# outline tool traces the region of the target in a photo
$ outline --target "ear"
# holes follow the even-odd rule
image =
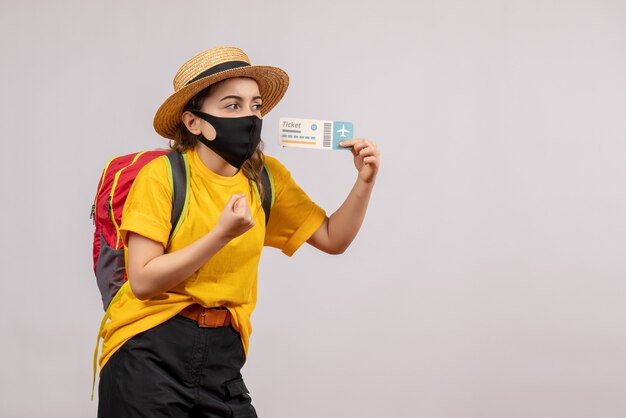
[[[185,126],[193,135],[197,135],[201,134],[201,119],[197,117],[192,113],[186,110],[181,116],[182,121]]]

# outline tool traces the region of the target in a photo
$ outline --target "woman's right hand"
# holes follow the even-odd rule
[[[221,214],[215,227],[217,231],[225,236],[229,241],[245,233],[255,225],[245,194],[233,194],[225,206]]]

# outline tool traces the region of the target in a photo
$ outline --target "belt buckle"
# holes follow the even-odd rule
[[[198,323],[198,327],[203,328],[214,328],[205,323],[206,316],[205,311],[206,313],[206,308],[203,307],[200,312],[199,317],[197,323]]]
[[[210,324],[206,323],[206,318],[207,318],[206,314],[207,308],[203,308],[200,312],[199,317],[197,321],[198,325],[198,327],[203,328],[219,328],[224,325],[223,324],[221,325],[216,323],[214,324]]]

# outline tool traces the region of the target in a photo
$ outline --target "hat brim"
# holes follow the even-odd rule
[[[275,107],[285,94],[289,84],[289,76],[280,68],[268,66],[248,66],[226,70],[201,79],[187,85],[173,94],[160,106],[155,115],[153,124],[157,134],[172,140],[178,124],[181,122],[181,117],[184,106],[199,92],[210,86],[226,79],[238,77],[246,77],[254,79],[258,84],[263,103],[261,114],[265,115]]]

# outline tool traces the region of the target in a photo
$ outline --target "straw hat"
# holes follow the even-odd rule
[[[156,131],[163,137],[172,139],[177,126],[180,122],[183,108],[194,95],[211,85],[226,79],[236,77],[246,77],[253,78],[258,84],[263,103],[261,114],[265,115],[277,104],[286,92],[289,82],[288,75],[279,68],[267,66],[252,66],[247,56],[241,49],[234,47],[220,47],[207,50],[195,56],[184,63],[173,78],[174,92],[160,107],[156,113],[153,124]]]

